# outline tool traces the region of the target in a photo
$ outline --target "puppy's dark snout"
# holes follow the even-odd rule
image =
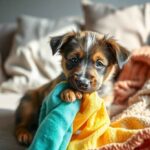
[[[81,77],[77,79],[77,82],[78,86],[84,89],[88,89],[90,84],[90,81],[88,79]]]

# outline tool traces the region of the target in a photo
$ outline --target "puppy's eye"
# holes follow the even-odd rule
[[[68,60],[66,66],[67,66],[67,70],[68,68],[69,70],[75,67],[79,64],[80,60],[80,58],[78,57],[73,57],[69,59]]]
[[[96,62],[96,64],[95,64],[97,68],[102,68],[106,66],[98,59]]]
[[[79,62],[79,58],[78,57],[74,57],[68,60],[73,64],[77,64]]]

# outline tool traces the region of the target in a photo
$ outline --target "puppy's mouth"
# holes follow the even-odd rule
[[[93,92],[97,90],[96,88],[91,87],[91,86],[90,82],[89,84],[83,84],[78,81],[73,77],[69,77],[68,80],[70,84],[72,87],[73,88],[76,90],[77,90],[84,93],[89,93]]]

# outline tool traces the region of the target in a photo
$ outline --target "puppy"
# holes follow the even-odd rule
[[[115,40],[111,38],[107,38],[103,35],[94,32],[86,31],[81,32],[70,32],[66,34],[61,36],[53,37],[50,42],[53,54],[57,52],[61,53],[62,59],[62,63],[61,61],[63,71],[61,75],[59,75],[56,79],[45,85],[37,89],[28,92],[23,96],[19,105],[16,112],[16,119],[15,134],[17,139],[19,143],[28,145],[32,141],[34,133],[38,126],[38,119],[41,105],[44,98],[55,86],[58,83],[64,80],[66,80],[70,83],[71,87],[70,89],[67,89],[61,93],[61,99],[65,101],[70,102],[74,101],[76,98],[81,99],[84,92],[89,93],[101,90],[100,94],[104,94],[102,88],[106,85],[107,81],[111,79],[114,73],[116,73],[117,69],[122,67],[127,60],[129,53],[125,48],[118,44]],[[106,95],[110,92],[106,91]]]

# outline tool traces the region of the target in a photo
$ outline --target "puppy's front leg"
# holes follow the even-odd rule
[[[64,90],[61,94],[61,99],[67,102],[72,102],[76,100],[77,99],[81,99],[82,97],[82,93],[78,91],[75,91],[71,89],[68,89]]]

